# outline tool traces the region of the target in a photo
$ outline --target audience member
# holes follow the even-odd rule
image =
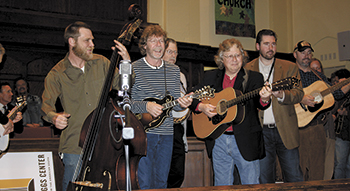
[[[311,68],[315,70],[320,73],[323,73],[324,75],[323,67],[320,60],[316,58],[312,58],[311,60],[310,67]]]
[[[132,105],[132,113],[148,113],[155,117],[157,117],[163,113],[163,105],[150,101],[142,101],[146,98],[154,98],[161,99],[167,95],[173,96],[181,104],[174,107],[175,110],[182,110],[190,105],[193,99],[189,98],[180,98],[180,71],[178,66],[162,60],[165,49],[165,42],[167,38],[166,32],[158,25],[149,25],[144,30],[139,42],[139,46],[141,53],[144,57],[136,61],[132,64],[136,77],[131,91]],[[151,189],[166,188],[172,155],[173,141],[173,116],[165,118],[161,125],[156,128],[150,129],[147,133],[147,153],[146,157],[142,157],[139,162],[138,173],[138,180],[141,189]]]
[[[15,107],[8,103],[10,103],[12,99],[13,94],[9,83],[5,82],[1,82],[0,85],[0,122],[3,126],[4,130],[4,132],[1,136],[8,134],[13,132],[20,133],[23,131],[23,126],[21,126],[21,124],[15,126],[14,123],[16,123],[20,122],[22,118],[22,114],[21,112],[17,112],[15,119],[13,121],[7,117],[8,113]]]
[[[42,107],[41,107],[43,118],[47,121],[52,123],[59,129],[63,129],[60,139],[59,150],[64,166],[64,173],[62,187],[64,191],[73,177],[82,148],[78,146],[79,139],[82,126],[87,116],[97,107],[99,96],[109,68],[110,61],[102,55],[93,54],[94,44],[93,42],[94,38],[90,26],[85,23],[77,21],[71,24],[65,29],[64,35],[64,39],[69,49],[64,59],[59,62],[50,70],[45,79],[45,88],[42,97]],[[119,49],[118,53],[122,56],[124,60],[130,60],[129,54],[124,46],[115,40],[115,48]],[[60,98],[64,113],[56,113],[55,103],[58,97]],[[119,89],[119,73],[116,68],[115,77],[113,83],[113,89]]]
[[[299,131],[300,135],[300,145],[299,149],[300,155],[300,162],[303,173],[304,179],[305,181],[312,180],[320,180],[324,179],[324,174],[326,155],[327,142],[326,138],[326,134],[324,129],[325,117],[324,112],[320,111],[316,117],[314,117],[310,123],[304,127],[300,127]],[[313,50],[310,43],[305,41],[300,41],[295,45],[293,54],[296,59],[296,63],[297,63],[301,77],[303,88],[305,88],[311,85],[315,82],[319,80],[329,85],[330,85],[325,75],[314,70],[311,70],[310,66],[312,55]],[[304,95],[301,104],[310,107],[315,107],[316,101],[312,95]],[[343,94],[349,92],[350,85],[346,85],[340,89],[333,92],[333,96],[338,100],[345,96]]]
[[[238,40],[231,38],[223,41],[219,46],[218,52],[215,56],[215,61],[219,68],[206,72],[201,83],[197,87],[211,86],[218,92],[226,88],[232,88],[246,93],[257,89],[262,88],[259,93],[260,97],[258,96],[247,101],[243,104],[245,108],[243,112],[245,116],[243,120],[240,124],[229,123],[228,128],[222,135],[215,140],[205,139],[208,155],[212,159],[214,172],[214,186],[227,185],[232,185],[234,182],[234,167],[236,164],[241,180],[241,184],[258,184],[260,168],[258,159],[265,157],[265,151],[262,130],[258,116],[258,109],[266,109],[270,103],[271,89],[264,86],[263,76],[259,72],[246,70],[242,67],[246,64],[248,58],[247,54],[242,45]],[[204,103],[194,100],[191,106],[192,112],[202,112],[210,118],[217,115],[216,106]],[[234,97],[226,97],[227,101]]]
[[[184,179],[185,171],[185,154],[187,151],[187,141],[186,134],[187,120],[185,120],[180,123],[174,124],[173,145],[173,150],[169,174],[167,184],[167,188],[180,188]],[[163,60],[173,64],[175,64],[177,59],[178,51],[177,44],[174,39],[168,38],[166,43],[167,47],[165,51],[163,56]],[[185,96],[187,89],[187,84],[185,75],[180,71],[180,82],[181,86],[180,87],[181,97]],[[174,116],[181,113],[173,110],[172,112]]]
[[[345,98],[341,99],[342,100],[337,101],[336,105],[334,109],[335,116],[335,131],[336,135],[335,146],[335,150],[334,173],[334,179],[350,178],[350,118],[349,114],[350,108],[350,96],[348,92]],[[350,72],[346,69],[340,69],[332,74],[332,84],[335,85],[344,80],[350,77]]]
[[[299,157],[299,133],[297,117],[293,105],[301,101],[304,94],[301,86],[299,86],[288,90],[273,91],[272,102],[270,107],[263,111],[259,112],[261,123],[263,127],[263,131],[266,153],[266,157],[260,160],[260,183],[275,183],[276,179],[276,154],[277,154],[281,168],[284,182],[294,182],[303,181],[303,178],[300,166]],[[275,81],[290,77],[300,78],[298,67],[295,63],[288,61],[276,58],[275,57],[277,46],[277,34],[273,31],[268,29],[264,29],[258,32],[256,40],[256,48],[259,52],[259,57],[247,64],[246,68],[254,71],[258,71],[264,76],[264,80],[271,84]]]
[[[32,127],[36,127],[43,126],[43,122],[41,118],[41,112],[40,114],[41,104],[41,99],[39,96],[30,94],[29,91],[29,85],[27,81],[23,78],[21,77],[22,78],[17,78],[14,83],[15,96],[13,100],[14,103],[16,101],[18,97],[23,98],[27,101],[27,105],[26,108],[22,111],[23,121],[23,125],[25,126]]]
[[[12,90],[9,83],[5,82],[1,82],[0,85],[0,111],[7,116],[10,112],[10,111],[16,107],[16,106],[11,104],[11,103],[13,96]],[[12,139],[15,135],[15,133],[19,134],[23,132],[22,118],[22,114],[21,112],[17,112],[16,118],[12,121],[15,123],[13,129],[14,127],[13,132],[11,132],[10,136]]]

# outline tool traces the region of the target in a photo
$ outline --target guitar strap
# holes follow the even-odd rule
[[[325,82],[328,87],[330,87],[330,85],[322,79],[316,71],[310,67],[311,70],[321,81]]]
[[[274,68],[276,58],[274,58],[272,65],[270,69],[269,74],[266,80],[266,82],[269,82],[269,78],[271,77],[271,74]]]
[[[167,89],[166,76],[166,67],[165,69],[166,65],[165,61],[163,61],[164,63],[164,75],[165,89],[165,95],[170,95],[170,93]]]

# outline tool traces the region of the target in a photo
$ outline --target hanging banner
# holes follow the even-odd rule
[[[233,36],[246,37],[250,37],[255,38],[255,0],[215,0],[215,16],[216,34],[229,35]]]
[[[17,190],[40,191],[56,191],[56,187],[55,182],[53,161],[52,152],[7,152],[0,155],[0,167],[1,171],[0,176],[0,190],[3,191],[9,190],[10,191]]]

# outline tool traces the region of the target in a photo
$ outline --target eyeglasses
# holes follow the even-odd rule
[[[165,51],[167,52],[167,53],[171,55],[173,54],[178,55],[178,52],[173,50],[169,50],[171,49]]]
[[[151,39],[153,40],[148,40],[148,42],[150,42],[152,44],[161,43],[159,44],[164,44],[164,40],[162,39]]]
[[[234,58],[237,60],[241,59],[242,54],[236,54],[234,55],[223,55],[223,57],[227,60],[232,60]]]

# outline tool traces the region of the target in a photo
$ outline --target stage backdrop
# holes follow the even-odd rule
[[[215,16],[216,34],[220,34],[227,35],[243,37],[250,37],[255,38],[255,0],[215,0]]]

